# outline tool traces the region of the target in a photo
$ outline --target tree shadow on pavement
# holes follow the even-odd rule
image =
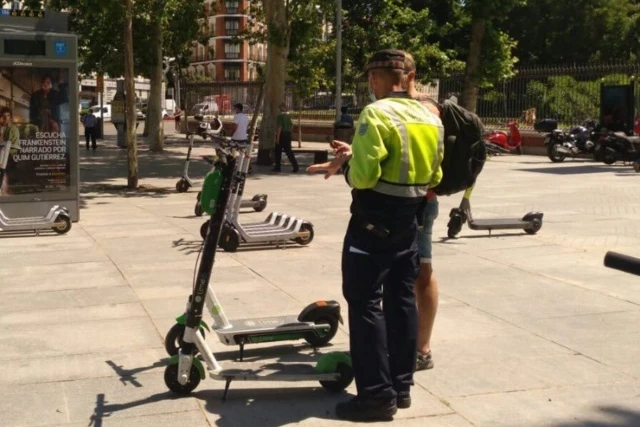
[[[553,424],[554,427],[635,427],[640,426],[640,412],[624,408],[613,406],[602,406],[597,408],[602,412],[603,418],[609,419],[607,421],[595,420],[575,420],[575,421]]]
[[[517,171],[561,175],[572,175],[598,173],[607,173],[620,171],[620,166],[611,166],[596,164],[572,167],[569,164],[564,167],[531,168],[514,169]]]

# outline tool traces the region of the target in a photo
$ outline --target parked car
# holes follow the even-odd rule
[[[98,118],[102,117],[104,121],[110,121],[111,119],[111,106],[112,105],[108,104],[107,105],[103,105],[102,109],[102,113],[101,113],[99,105],[93,106],[88,109]]]

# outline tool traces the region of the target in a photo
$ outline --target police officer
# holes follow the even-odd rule
[[[358,395],[354,399],[337,405],[336,412],[339,418],[356,421],[390,420],[399,408],[408,408],[411,404],[410,391],[416,359],[417,318],[414,285],[419,269],[416,214],[429,187],[437,185],[442,177],[441,167],[444,131],[440,119],[402,89],[405,65],[405,53],[397,50],[383,50],[374,54],[367,67],[370,94],[374,102],[363,109],[358,121],[352,145],[334,141],[336,156],[348,165],[345,169],[345,178],[352,189],[351,217],[344,242],[342,259],[343,293],[349,305],[350,347]],[[335,162],[323,168],[310,168],[310,172],[327,169],[327,177],[336,172]]]

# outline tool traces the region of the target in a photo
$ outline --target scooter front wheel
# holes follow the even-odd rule
[[[352,382],[354,378],[354,372],[352,367],[345,363],[339,363],[336,367],[335,373],[339,374],[339,378],[336,380],[319,381],[322,387],[331,392],[338,393],[344,391]]]
[[[177,394],[186,395],[192,392],[199,385],[201,378],[196,366],[192,365],[190,369],[188,382],[183,385],[178,380],[178,364],[177,363],[166,366],[164,374],[164,381],[169,390]]]
[[[203,216],[204,212],[201,205],[200,206],[200,202],[198,201],[195,206],[194,211],[195,216],[199,217]]]
[[[53,225],[52,230],[56,233],[61,234],[65,234],[69,232],[72,226],[71,218],[67,215],[61,212],[56,218]]]
[[[462,229],[462,227],[464,220],[460,214],[456,212],[451,212],[450,219],[448,223],[448,237],[451,239],[455,238],[459,234]]]
[[[190,187],[190,185],[188,181],[183,178],[176,183],[176,188],[177,192],[182,193],[187,192]]]
[[[206,239],[207,234],[209,225],[209,220],[205,221],[207,222],[204,222],[200,229],[200,234],[203,240]]]

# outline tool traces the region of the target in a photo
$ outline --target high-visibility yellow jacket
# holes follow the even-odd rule
[[[352,144],[352,155],[345,176],[350,186],[357,190],[370,190],[387,195],[410,198],[424,197],[428,189],[436,186],[442,178],[441,164],[444,154],[444,130],[441,120],[426,107],[419,102],[408,97],[389,97],[377,101],[364,108],[356,125],[356,132]]]

